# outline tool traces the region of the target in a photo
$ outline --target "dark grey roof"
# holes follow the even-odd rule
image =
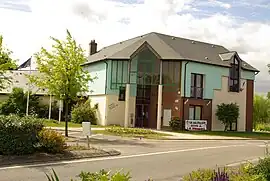
[[[152,32],[144,35],[140,36],[115,44],[111,45],[100,50],[96,53],[88,57],[88,61],[86,64],[95,62],[106,59],[130,59],[130,56],[141,46],[146,42],[159,54],[161,59],[166,60],[187,60],[216,65],[223,66],[230,66],[230,61],[227,61],[235,55],[236,51],[230,51],[222,46],[183,38]],[[248,62],[243,61],[242,68],[248,70],[255,71],[259,71],[247,63]]]

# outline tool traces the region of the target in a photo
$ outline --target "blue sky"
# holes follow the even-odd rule
[[[66,29],[69,29],[77,41],[82,45],[85,50],[88,50],[88,44],[91,39],[96,39],[99,48],[130,38],[153,31],[188,38],[209,42],[222,45],[231,50],[235,50],[239,52],[241,57],[261,71],[256,80],[256,90],[259,92],[267,92],[270,88],[269,82],[270,78],[268,74],[266,64],[270,63],[270,53],[269,49],[270,45],[270,0],[202,0],[0,0],[0,19],[1,21],[0,32],[4,37],[4,41],[8,47],[15,53],[13,55],[20,63],[26,60],[43,46],[50,47],[51,43],[49,36],[64,38]]]

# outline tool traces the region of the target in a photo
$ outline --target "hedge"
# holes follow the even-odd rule
[[[30,154],[35,152],[38,145],[38,134],[42,129],[44,127],[43,122],[42,120],[31,116],[25,117],[20,117],[15,115],[11,115],[7,116],[0,115],[0,154],[5,155],[19,155]]]

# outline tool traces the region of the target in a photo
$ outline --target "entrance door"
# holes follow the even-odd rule
[[[136,118],[135,127],[144,127],[144,128],[149,126],[149,105],[145,104],[137,104],[136,107]]]

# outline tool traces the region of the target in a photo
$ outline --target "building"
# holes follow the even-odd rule
[[[252,131],[252,125],[254,82],[255,76],[259,71],[240,58],[237,52],[228,50],[222,46],[156,33],[153,32],[124,41],[118,43],[101,49],[97,52],[97,43],[93,40],[90,44],[90,53],[87,63],[83,65],[92,75],[98,77],[95,81],[89,84],[91,91],[90,95],[93,103],[99,103],[99,110],[98,114],[101,125],[109,125],[114,124],[129,127],[144,127],[161,129],[164,126],[169,126],[168,123],[171,117],[180,117],[181,120],[207,120],[207,130],[224,130],[224,127],[215,115],[217,104],[235,102],[240,106],[240,116],[236,125],[232,126],[238,131]]]

